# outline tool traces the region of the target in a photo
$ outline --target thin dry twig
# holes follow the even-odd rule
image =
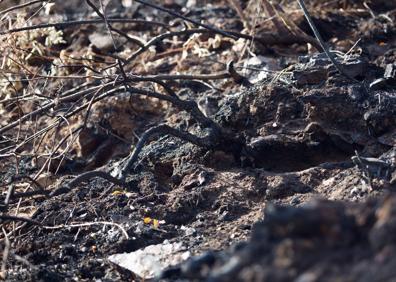
[[[136,44],[141,47],[144,46],[144,42],[141,40],[137,38],[129,36],[128,34],[112,26],[105,13],[105,8],[102,1],[100,0],[100,4],[103,11],[103,13],[89,0],[85,0],[85,1],[95,12],[102,19],[105,24],[106,27],[109,32],[109,34],[111,37],[113,45],[115,51],[117,50],[117,46],[116,45],[115,40],[111,31],[113,31],[126,38],[127,40],[132,42]],[[122,58],[117,58],[120,59]]]
[[[322,48],[330,60],[339,72],[346,77],[351,80],[355,82],[359,82],[356,79],[349,75],[337,61],[334,55],[329,49],[323,39],[312,19],[307,8],[306,8],[304,0],[297,0],[308,22],[308,23],[312,30],[315,36],[319,42]]]
[[[275,26],[278,33],[289,33],[289,30],[279,21],[278,14],[272,3],[271,3],[267,0],[262,0],[263,5],[266,12],[274,25]]]
[[[300,37],[308,43],[315,47],[318,51],[322,50],[320,43],[316,39],[305,33],[292,21],[288,19],[288,17],[279,4],[274,4],[267,0],[262,0],[263,5],[271,20],[275,26],[278,34],[285,34],[283,35],[291,34],[296,35]]]
[[[122,186],[126,186],[125,182],[117,178],[112,176],[110,173],[103,171],[97,170],[93,170],[95,171],[91,171],[83,173],[76,177],[65,185],[58,188],[52,191],[49,195],[51,197],[58,196],[58,195],[66,193],[72,190],[76,187],[81,183],[97,177],[104,179],[116,185]]]
[[[206,29],[211,30],[211,31],[222,35],[226,37],[229,37],[233,39],[238,39],[237,37],[227,32],[209,25],[199,22],[184,16],[178,13],[160,6],[141,0],[134,0],[137,2],[150,7],[167,13],[173,16],[184,20],[193,24],[197,26],[203,27]]]
[[[125,238],[125,239],[129,239],[129,236],[125,229],[119,224],[117,223],[105,221],[90,222],[84,223],[78,223],[66,224],[51,226],[43,225],[42,223],[32,219],[24,217],[13,216],[9,215],[0,215],[0,220],[5,221],[20,221],[29,223],[40,227],[44,229],[51,230],[58,229],[71,228],[88,226],[99,225],[109,225],[114,226],[120,229]]]
[[[237,13],[244,25],[248,30],[251,30],[251,25],[246,16],[238,0],[228,0],[228,1]]]
[[[74,26],[84,25],[97,24],[103,23],[103,19],[92,19],[88,20],[79,20],[63,22],[54,23],[50,23],[40,24],[11,29],[0,31],[0,35],[4,35],[24,31],[28,31],[37,29],[52,28],[50,27],[59,28],[64,28]],[[113,23],[132,23],[139,24],[152,25],[161,26],[166,28],[170,28],[170,26],[164,23],[153,21],[144,20],[138,19],[132,19],[112,18],[108,18],[108,22]]]
[[[97,225],[106,225],[118,227],[127,241],[129,238],[129,236],[127,232],[120,224],[112,222],[104,221],[97,221],[97,222],[77,223],[65,224],[53,226],[46,226],[42,225],[41,227],[44,229],[50,230],[61,229],[71,228],[82,227]]]
[[[9,255],[10,249],[10,241],[4,228],[2,226],[2,230],[4,237],[4,243],[5,243],[3,252],[1,269],[0,272],[0,278],[4,280],[7,278],[7,263]]]
[[[17,216],[14,216],[5,214],[1,214],[0,216],[0,220],[3,221],[10,221],[14,222],[17,221],[30,223],[30,224],[42,226],[43,225],[39,222],[35,220],[29,218]]]
[[[31,112],[21,117],[17,121],[12,122],[7,125],[0,128],[0,135],[17,126],[21,123],[29,119],[32,119],[39,115],[60,104],[64,103],[73,102],[83,97],[90,98],[92,94],[92,90],[103,87],[104,91],[113,87],[112,82],[104,84],[100,86],[95,86],[95,87],[79,91],[66,96],[61,96],[55,101],[50,102]]]
[[[242,38],[247,40],[260,42],[261,44],[268,45],[279,44],[302,43],[309,43],[319,50],[321,48],[319,43],[313,38],[305,36],[298,35],[290,33],[282,34],[284,33],[263,33],[259,35],[254,36],[247,34],[231,31],[225,31],[229,34],[231,34],[237,38]],[[158,35],[149,40],[149,41],[137,50],[124,61],[125,64],[130,62],[134,60],[138,56],[146,51],[150,47],[167,38],[171,38],[175,36],[186,36],[199,33],[205,34],[206,33],[214,33],[213,31],[208,29],[202,28],[193,28],[177,31],[169,31]]]
[[[3,14],[5,14],[12,11],[20,9],[25,8],[32,5],[44,2],[51,2],[52,0],[35,0],[28,2],[13,6],[9,8],[2,11],[0,11],[0,15]]]

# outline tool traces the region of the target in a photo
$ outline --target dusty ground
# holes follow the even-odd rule
[[[344,55],[359,40],[358,44],[341,60],[355,81],[339,74],[325,55],[320,55],[303,43],[262,45],[206,36],[196,37],[176,37],[157,46],[155,56],[139,58],[131,70],[138,74],[200,73],[209,74],[223,70],[230,59],[236,61],[236,70],[250,80],[251,85],[240,85],[230,79],[216,80],[204,84],[196,80],[170,82],[181,98],[196,101],[220,127],[234,135],[234,142],[208,150],[171,136],[154,137],[143,149],[138,162],[129,173],[126,187],[114,185],[102,179],[91,179],[65,194],[49,198],[38,196],[12,200],[2,213],[28,217],[45,226],[59,226],[54,229],[13,221],[3,221],[2,245],[6,242],[3,234],[8,234],[10,249],[6,269],[9,281],[88,281],[141,280],[136,275],[109,262],[108,255],[136,250],[165,241],[181,242],[192,255],[202,255],[161,273],[164,281],[393,281],[395,265],[395,196],[391,193],[396,187],[396,64],[396,3],[372,0],[365,6],[359,1],[311,1],[309,8],[325,40]],[[117,167],[144,131],[163,121],[173,127],[201,135],[205,132],[188,113],[180,111],[166,102],[123,94],[94,104],[86,128],[81,131],[64,156],[45,164],[45,152],[84,121],[84,113],[71,117],[69,126],[60,127],[58,131],[17,150],[18,162],[13,155],[3,156],[1,166],[4,199],[11,184],[21,193],[28,183],[11,177],[23,175],[34,177],[43,165],[45,174],[38,177],[45,189],[51,190],[84,172],[103,167]],[[184,9],[188,1],[165,1],[167,7],[226,30],[242,32],[243,23],[225,1],[203,1]],[[89,27],[63,29],[65,42],[51,49],[54,57],[64,48],[74,54],[83,53],[95,43],[92,34],[106,31],[94,25]],[[33,125],[41,128],[57,115],[54,111],[11,130],[2,137],[2,155],[17,134],[30,136]],[[169,22],[173,17],[140,5],[113,11],[125,16]],[[256,35],[275,30],[270,21],[262,21],[253,3],[241,2],[246,15],[257,23]],[[312,34],[296,2],[288,1],[281,5],[292,21],[304,32]],[[21,117],[21,112],[3,102],[1,127]],[[132,25],[128,27],[140,36],[156,34],[158,26]],[[119,223],[130,237],[126,240],[119,228],[111,225],[96,225],[72,227],[66,225],[103,221]],[[49,89],[71,89],[82,82],[50,80]],[[47,56],[28,64],[35,66],[53,63],[53,57]],[[107,61],[106,50],[95,47],[90,51]],[[26,112],[38,106],[32,101],[19,107]],[[67,8],[59,6],[50,15],[56,19]],[[147,217],[159,220],[159,227],[144,221]],[[251,64],[253,54],[257,55],[258,65]],[[81,18],[72,12],[67,19]],[[243,48],[250,49],[241,58]],[[32,85],[25,84],[17,92]]]

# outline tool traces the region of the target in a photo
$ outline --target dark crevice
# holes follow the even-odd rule
[[[274,139],[270,140],[269,138],[266,140],[264,139],[252,145],[249,149],[249,154],[251,157],[252,166],[270,171],[282,173],[283,172],[288,172],[299,171],[325,163],[341,162],[348,161],[354,154],[355,150],[361,150],[361,146],[354,144],[350,144],[344,141],[337,140],[337,143],[329,139],[322,142],[302,142],[279,140]]]

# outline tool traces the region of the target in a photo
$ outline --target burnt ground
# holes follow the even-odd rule
[[[238,72],[249,80],[250,84],[241,85],[232,78],[201,82],[195,79],[169,82],[180,98],[196,101],[204,112],[233,138],[208,149],[168,135],[150,139],[143,148],[138,161],[128,173],[124,187],[99,178],[90,179],[64,194],[51,197],[36,196],[11,199],[2,209],[3,214],[27,217],[42,225],[3,220],[2,246],[4,250],[6,233],[10,243],[5,270],[9,281],[122,281],[143,280],[135,274],[110,262],[108,258],[112,254],[132,252],[164,241],[181,242],[191,255],[187,261],[164,270],[158,279],[172,281],[394,281],[396,265],[396,212],[396,198],[393,194],[396,184],[396,4],[386,1],[372,0],[365,5],[352,1],[310,1],[308,8],[325,40],[339,52],[338,60],[355,80],[341,75],[326,56],[303,43],[263,44],[259,42],[250,44],[208,35],[197,37],[178,37],[156,46],[156,54],[144,56],[129,70],[140,74],[215,73],[224,69],[226,62],[233,58]],[[32,134],[32,125],[41,128],[50,123],[57,113],[45,114],[9,131],[3,136],[1,172],[3,200],[12,184],[16,193],[39,189],[19,176],[36,177],[43,189],[51,191],[84,172],[100,168],[117,168],[144,131],[161,122],[203,137],[205,131],[191,114],[158,99],[131,96],[125,93],[93,104],[87,125],[74,140],[62,156],[46,163],[49,149],[84,122],[84,112],[69,118],[69,127],[63,126],[32,144],[28,143],[11,152],[6,150],[15,136]],[[190,1],[164,1],[168,8],[227,30],[243,32],[243,23],[227,1],[204,1],[186,6]],[[64,28],[64,42],[50,51],[53,57],[66,47],[70,54],[80,55],[88,48],[106,62],[108,49],[96,46],[92,35],[101,33],[103,26]],[[132,11],[115,5],[114,11],[125,16],[169,22],[175,18],[140,5]],[[19,105],[20,111],[9,105],[7,100],[2,107],[2,128],[39,106],[33,102]],[[302,33],[313,35],[296,2],[289,1],[281,6]],[[69,90],[81,82],[50,80],[47,88]],[[133,25],[130,29],[140,36],[156,34],[155,26]],[[256,35],[275,31],[272,21],[257,21]],[[33,56],[26,64],[36,67],[53,62],[54,58]],[[247,17],[255,19],[257,11],[251,1],[240,1]],[[69,8],[58,3],[49,15],[55,19]],[[73,225],[94,222],[115,222],[128,233],[128,240],[118,226],[98,224],[86,226]],[[65,75],[81,74],[80,70],[73,69]],[[32,86],[26,83],[17,92]],[[68,18],[73,20],[73,11],[68,11]],[[242,57],[243,48],[250,49]]]

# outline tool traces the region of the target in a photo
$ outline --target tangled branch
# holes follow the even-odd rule
[[[93,104],[106,98],[125,93],[155,98],[169,103],[180,110],[188,112],[199,124],[201,128],[207,130],[207,135],[203,137],[196,136],[186,131],[182,131],[163,124],[150,128],[144,132],[130,156],[125,159],[120,174],[116,177],[111,176],[109,172],[101,170],[90,171],[80,175],[65,185],[49,193],[43,190],[18,193],[13,194],[16,198],[41,194],[48,196],[55,196],[69,191],[80,184],[96,177],[103,178],[117,185],[125,185],[126,176],[138,159],[140,153],[147,141],[154,136],[170,135],[207,149],[213,148],[222,142],[228,142],[235,137],[201,112],[195,101],[180,99],[168,82],[179,80],[197,80],[206,81],[231,78],[234,83],[250,87],[250,82],[236,71],[232,61],[227,65],[227,69],[220,73],[204,74],[168,74],[146,75],[138,74],[126,69],[130,63],[136,60],[139,56],[166,39],[197,34],[218,34],[233,39],[241,38],[252,41],[257,41],[267,44],[280,44],[310,41],[309,36],[290,34],[285,35],[269,33],[253,36],[233,31],[223,30],[194,20],[166,8],[141,0],[135,0],[141,4],[153,8],[192,24],[196,27],[172,31],[169,25],[154,21],[113,18],[107,16],[104,3],[100,0],[100,7],[96,6],[91,0],[84,0],[87,4],[96,14],[100,18],[65,22],[40,24],[13,28],[6,30],[0,31],[0,35],[11,35],[18,32],[31,31],[48,28],[64,29],[68,27],[104,23],[113,43],[114,51],[118,51],[113,33],[114,33],[137,45],[138,49],[125,59],[112,54],[111,58],[117,58],[115,62],[111,63],[106,62],[109,66],[103,69],[104,74],[92,67],[86,66],[88,70],[94,72],[96,76],[79,76],[79,78],[87,78],[95,81],[58,94],[55,99],[48,100],[30,112],[22,115],[17,119],[0,128],[0,132],[2,136],[26,122],[36,119],[42,115],[51,111],[56,111],[61,105],[69,108],[60,116],[56,116],[51,124],[38,130],[20,142],[17,141],[12,145],[0,151],[6,155],[15,154],[32,141],[43,137],[50,131],[63,125],[66,120],[86,109],[84,127],[87,122],[91,108]],[[121,23],[136,23],[164,27],[167,31],[153,37],[146,42],[138,37],[132,37],[126,32],[114,26]],[[27,83],[37,79],[60,79],[75,78],[78,76],[46,76],[28,71],[25,75]],[[141,83],[153,83],[161,86],[164,90],[165,94],[148,89],[146,84],[142,87]],[[32,1],[23,5],[15,6],[3,12],[6,13],[35,4],[42,1]],[[12,102],[20,103],[21,99],[5,99],[3,103]],[[313,45],[320,48],[316,40],[311,40]],[[51,158],[61,145],[58,146],[49,157]],[[66,137],[60,144],[70,137]],[[21,78],[19,82],[25,81]],[[112,69],[112,74],[108,73]]]

